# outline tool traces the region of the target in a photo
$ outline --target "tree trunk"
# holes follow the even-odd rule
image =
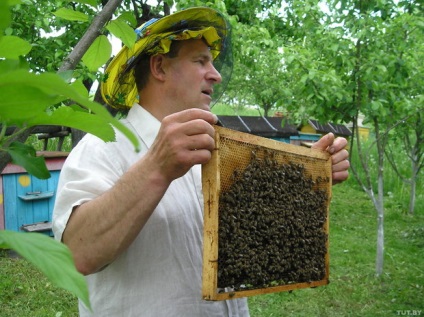
[[[409,209],[409,214],[412,215],[414,214],[415,205],[416,195],[416,178],[414,178],[413,180],[412,178],[410,189],[411,187],[410,192]]]
[[[416,195],[416,184],[418,176],[419,168],[419,162],[417,162],[416,157],[412,161],[412,170],[411,175],[410,190],[409,209],[409,214],[412,215],[414,214]]]
[[[376,266],[376,274],[377,276],[381,276],[383,272],[384,252],[384,210],[381,206],[379,212],[378,210],[377,225],[377,245]]]
[[[377,210],[377,247],[376,270],[376,275],[381,276],[383,272],[384,252],[384,176],[384,157],[385,155],[384,150],[386,143],[386,137],[384,133],[380,133],[378,120],[374,118],[374,124],[376,136],[377,151],[378,159],[378,174],[377,178],[378,183],[377,196],[377,200],[375,206]]]

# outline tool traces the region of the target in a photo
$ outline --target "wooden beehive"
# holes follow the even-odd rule
[[[321,151],[288,144],[216,126],[215,131],[216,150],[212,154],[211,160],[202,166],[202,176],[204,203],[203,283],[202,288],[202,298],[206,300],[223,300],[251,296],[268,293],[293,290],[302,288],[315,287],[328,284],[329,278],[328,231],[328,211],[331,194],[331,159],[328,153]],[[325,250],[319,264],[326,271],[317,279],[312,279],[280,278],[276,280],[265,280],[255,285],[244,284],[238,285],[221,285],[219,270],[231,271],[231,267],[227,268],[225,262],[219,257],[221,253],[219,240],[222,229],[219,224],[225,210],[220,211],[220,205],[224,206],[222,197],[238,180],[233,176],[242,174],[252,161],[252,157],[259,161],[264,161],[271,157],[278,165],[287,167],[291,164],[304,167],[304,173],[311,181],[313,188],[307,190],[325,192],[324,208],[317,212],[323,212],[325,220],[320,225],[318,229],[326,238],[320,242]],[[274,236],[266,241],[266,247],[277,248],[273,240],[278,240],[280,244],[289,244],[290,234],[284,235],[283,231],[278,230],[282,235],[276,239]],[[252,256],[252,250],[238,248],[237,255],[241,259]],[[279,217],[284,222],[284,202],[279,201],[278,209],[283,211],[271,220],[277,222]],[[239,233],[235,230],[228,235],[226,228],[227,239],[225,245],[231,244],[232,239],[236,240]],[[264,226],[258,218],[251,221],[257,226]],[[306,221],[305,219],[301,219],[304,212],[300,210],[297,220]],[[260,191],[262,189],[251,186],[250,192]],[[260,214],[271,206],[263,206],[265,210],[255,210]],[[301,253],[302,257],[298,257],[309,261],[307,255]],[[243,214],[234,216],[233,223]],[[282,255],[281,262],[285,261]],[[308,211],[309,214],[316,211]],[[293,254],[287,256],[299,256]],[[270,254],[270,259],[274,256]],[[290,192],[290,188],[286,189]]]
[[[9,162],[0,175],[0,230],[4,229],[13,231],[42,232],[48,235],[52,235],[51,228],[51,223],[53,208],[55,200],[57,183],[59,178],[60,171],[67,157],[68,152],[59,152],[43,151],[37,153],[37,156],[44,156],[47,168],[51,172],[51,177],[47,179],[39,179],[32,175],[29,175],[26,170],[19,166]]]

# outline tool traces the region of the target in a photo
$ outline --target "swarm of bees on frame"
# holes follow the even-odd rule
[[[223,289],[229,287],[235,290],[244,290],[322,280],[326,273],[325,260],[327,235],[324,228],[327,212],[326,204],[328,197],[326,190],[316,188],[318,183],[330,181],[319,177],[314,180],[305,173],[304,165],[292,163],[279,164],[271,153],[265,153],[264,159],[259,159],[253,150],[250,164],[242,171],[235,170],[232,176],[233,181],[229,189],[221,193],[219,202],[218,281],[218,288]]]

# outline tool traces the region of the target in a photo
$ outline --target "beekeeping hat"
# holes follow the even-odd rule
[[[152,19],[145,23],[135,30],[138,38],[133,48],[123,47],[106,68],[104,78],[101,84],[101,90],[102,96],[106,103],[117,110],[128,110],[138,99],[138,91],[135,83],[134,70],[141,57],[147,55],[165,54],[169,51],[172,40],[204,39],[209,47],[214,60],[214,66],[221,73],[222,81],[214,90],[212,105],[220,98],[226,87],[231,76],[232,66],[231,37],[231,27],[226,18],[219,12],[213,9],[204,7],[196,7],[177,12],[159,19]]]

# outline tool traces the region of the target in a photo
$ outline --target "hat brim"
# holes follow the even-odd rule
[[[188,28],[194,23],[204,27],[209,26],[213,26],[218,29],[218,33],[221,39],[221,44],[222,50],[228,49],[227,40],[230,30],[229,23],[221,13],[213,9],[205,7],[194,7],[177,12],[159,19],[152,23],[148,22],[141,26],[138,30],[141,30],[141,37],[132,48],[125,46],[119,51],[106,68],[104,78],[101,84],[101,93],[104,101],[112,107],[121,110],[129,109],[134,103],[138,101],[138,93],[134,76],[126,76],[124,81],[120,80],[123,72],[128,72],[127,66],[130,61],[141,54],[144,54],[147,47],[152,43],[151,39],[170,30],[178,32]]]

